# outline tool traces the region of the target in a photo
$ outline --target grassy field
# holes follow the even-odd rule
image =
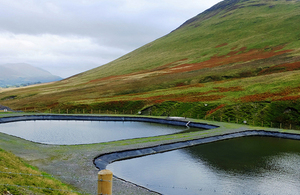
[[[253,110],[246,117],[267,120],[269,124],[277,122],[289,123],[300,117],[297,105],[300,95],[300,25],[294,25],[300,23],[300,2],[295,0],[267,0],[239,1],[230,0],[222,2],[191,19],[172,32],[142,47],[107,64],[86,72],[74,76],[59,82],[16,89],[0,91],[0,103],[16,110],[50,112],[50,110],[62,113],[97,110],[123,113],[134,113],[148,111],[155,108],[154,114],[170,113],[182,116],[188,114],[202,117],[214,117],[237,118],[246,110]],[[184,107],[174,106],[166,112],[161,104],[168,104],[172,102],[189,106],[209,104],[211,109],[200,113],[196,108],[183,111]],[[259,110],[251,109],[250,103],[257,103],[266,105]],[[287,105],[280,113],[276,111],[275,105]],[[278,116],[271,118],[268,113],[274,112],[274,108]],[[287,113],[288,109],[292,110],[293,114]]]

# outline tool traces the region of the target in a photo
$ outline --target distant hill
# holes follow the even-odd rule
[[[58,76],[53,75],[49,72],[31,65],[23,63],[9,63],[11,64],[6,64],[0,65],[0,87],[24,85],[49,82],[61,80],[62,78]]]

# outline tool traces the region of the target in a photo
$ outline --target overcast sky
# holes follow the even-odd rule
[[[27,63],[44,69],[54,74],[65,78],[107,63],[125,54],[169,33],[187,20],[197,15],[220,1],[221,0],[104,0],[0,0],[0,64],[11,63]]]

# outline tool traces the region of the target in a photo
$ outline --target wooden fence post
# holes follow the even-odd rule
[[[98,174],[98,190],[97,194],[100,195],[112,195],[112,183],[113,173],[111,171],[107,170],[101,170]]]

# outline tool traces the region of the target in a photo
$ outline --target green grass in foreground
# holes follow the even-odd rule
[[[17,157],[13,154],[6,151],[0,149],[0,193],[3,194],[53,194],[57,195],[64,194],[73,195],[81,193],[73,192],[75,190],[69,186],[53,178],[49,175],[26,163],[21,159]]]

